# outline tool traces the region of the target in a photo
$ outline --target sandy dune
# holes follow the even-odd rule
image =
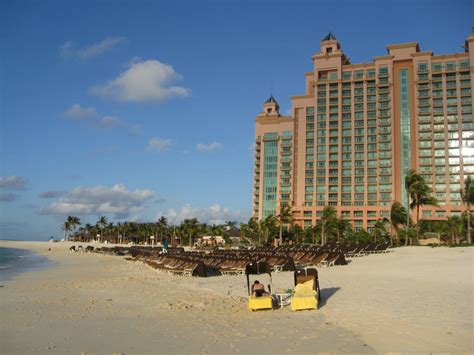
[[[187,278],[160,273],[140,263],[128,262],[118,257],[68,252],[69,243],[12,242],[0,241],[0,246],[32,249],[49,257],[55,264],[48,269],[26,273],[4,283],[0,291],[0,353],[8,354],[43,353],[151,354],[162,353],[244,353],[387,352],[439,352],[472,353],[474,348],[473,272],[474,248],[440,248],[414,247],[400,248],[391,253],[358,258],[346,266],[320,269],[323,303],[319,310],[293,313],[288,309],[251,313],[246,308],[246,282],[243,276],[200,278]],[[292,273],[278,273],[273,276],[274,290],[293,287]]]

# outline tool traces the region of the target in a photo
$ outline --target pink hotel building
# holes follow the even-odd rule
[[[421,51],[417,42],[387,45],[387,55],[375,57],[371,63],[351,64],[333,33],[329,33],[321,42],[321,50],[312,57],[313,70],[305,73],[306,85],[304,94],[292,97],[291,117],[280,115],[278,102],[272,96],[264,103],[263,112],[256,116],[253,203],[253,215],[259,219],[279,214],[280,206],[291,205],[294,222],[304,227],[316,225],[325,205],[335,206],[338,214],[351,221],[355,230],[370,229],[378,218],[389,217],[392,203],[396,201],[407,204],[404,188],[404,175],[410,167],[420,173],[433,188],[433,195],[441,202],[439,207],[426,207],[421,209],[420,218],[439,219],[463,212],[459,191],[467,175],[474,174],[474,122],[472,113],[474,96],[472,85],[474,78],[474,33],[465,40],[465,52],[437,56],[431,51]]]

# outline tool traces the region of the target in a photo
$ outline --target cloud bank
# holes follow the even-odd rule
[[[26,187],[26,182],[24,178],[19,176],[2,176],[4,177],[0,177],[0,188],[10,190],[24,190]]]
[[[222,149],[223,145],[221,143],[214,141],[214,142],[207,144],[201,143],[197,144],[196,149],[199,152],[213,152]]]
[[[103,40],[99,42],[91,44],[85,47],[76,49],[72,41],[67,41],[59,47],[59,51],[61,56],[65,58],[74,57],[84,60],[90,59],[100,55],[118,46],[118,45],[127,41],[126,37],[108,37]]]
[[[171,209],[164,213],[160,211],[157,215],[157,219],[162,216],[166,217],[171,223],[179,224],[185,219],[196,218],[201,222],[212,224],[223,224],[227,221],[245,222],[250,218],[250,214],[244,211],[239,210],[235,211],[231,211],[230,209],[226,208],[219,204],[214,204],[208,207],[202,208],[198,208],[194,207],[190,204],[186,204],[178,211],[174,209]]]
[[[161,102],[176,97],[184,97],[189,96],[190,90],[184,87],[173,85],[177,82],[182,81],[182,76],[176,72],[171,65],[162,63],[156,60],[149,60],[145,61],[134,61],[127,70],[123,72],[116,78],[102,85],[96,86],[90,89],[90,92],[95,95],[119,101],[132,102]]]
[[[88,188],[80,186],[67,193],[65,196],[40,209],[39,213],[46,215],[114,215],[116,219],[121,219],[142,211],[146,202],[154,198],[155,194],[152,190],[127,190],[125,185],[119,184],[112,186],[99,186]]]
[[[147,147],[147,150],[152,151],[159,151],[159,152],[168,150],[172,144],[172,140],[170,139],[165,139],[153,137],[150,140]]]

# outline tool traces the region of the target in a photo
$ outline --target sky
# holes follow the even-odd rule
[[[311,56],[319,50],[321,39],[332,30],[353,63],[372,61],[373,56],[384,55],[388,44],[418,41],[422,50],[433,50],[435,54],[462,52],[461,46],[471,31],[474,9],[471,1],[250,1],[58,1],[6,1],[0,1],[0,239],[45,240],[62,236],[61,225],[68,215],[79,216],[82,222],[94,224],[103,214],[111,221],[154,221],[162,215],[172,223],[196,216],[201,222],[247,221],[251,214],[252,198],[254,119],[271,93],[271,82],[282,113],[289,114],[291,96],[304,93],[304,73],[312,69]]]

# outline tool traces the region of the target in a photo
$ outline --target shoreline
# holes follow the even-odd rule
[[[117,256],[69,252],[68,246],[87,243],[10,242],[0,241],[0,246],[13,245],[45,255],[55,263],[51,268],[21,274],[4,283],[0,304],[3,324],[0,339],[0,353],[63,353],[74,352],[113,353],[218,353],[239,352],[278,353],[289,351],[298,353],[319,352],[472,352],[473,311],[470,301],[473,295],[472,262],[474,255],[472,248],[404,248],[388,254],[365,256],[345,266],[319,269],[323,301],[318,311],[292,312],[287,308],[264,312],[247,311],[246,282],[242,276],[191,278],[169,275],[155,270],[141,263],[128,262]],[[274,289],[292,287],[292,272],[274,274]]]
[[[34,250],[29,248],[0,247],[2,249],[2,255],[3,259],[0,271],[0,284],[4,283],[18,275],[27,272],[39,271],[52,266],[54,264],[46,256],[38,253]],[[10,259],[6,261],[6,263],[4,259]]]

